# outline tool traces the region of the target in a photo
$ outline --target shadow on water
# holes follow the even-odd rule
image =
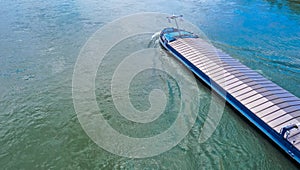
[[[281,9],[286,6],[290,11],[291,12],[294,14],[300,15],[300,0],[267,0],[267,2],[269,2],[272,6],[276,6],[275,5],[280,9]]]

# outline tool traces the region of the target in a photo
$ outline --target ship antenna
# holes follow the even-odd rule
[[[167,18],[170,24],[171,22],[171,20],[175,20],[176,27],[180,37],[181,37],[181,33],[180,33],[178,24],[177,20],[178,18],[182,18],[184,16],[182,15],[175,15],[173,14],[172,16],[168,17]]]

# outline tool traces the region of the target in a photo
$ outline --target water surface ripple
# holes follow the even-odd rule
[[[58,1],[14,0],[14,1],[0,1],[0,147],[0,167],[7,169],[255,169],[296,169],[295,165],[260,133],[230,107],[226,106],[220,123],[211,138],[203,144],[198,144],[198,138],[209,108],[211,96],[210,90],[205,87],[199,82],[199,88],[201,92],[198,116],[196,123],[188,135],[173,149],[158,156],[144,159],[135,159],[123,158],[106,152],[90,140],[81,127],[73,107],[72,98],[72,76],[74,65],[80,49],[91,35],[99,28],[107,23],[125,15],[141,12],[161,12],[182,14],[201,29],[215,45],[243,63],[289,91],[300,98],[300,10],[298,1],[281,0],[283,1],[263,0],[248,1],[244,0],[183,0],[179,1],[155,0],[145,2],[132,0],[125,1],[67,0]],[[135,131],[137,125],[130,126],[116,115],[111,96],[108,90],[112,71],[110,66],[121,59],[125,45],[120,44],[119,51],[110,54],[114,59],[106,58],[109,62],[101,66],[102,72],[98,72],[96,83],[97,104],[106,105],[102,109],[102,113],[112,126],[123,133],[135,136],[150,136],[157,133],[159,128],[167,128],[168,123],[172,123],[175,115],[169,115],[169,122],[164,121],[150,128],[141,128]],[[159,87],[168,92],[170,105],[167,109],[171,114],[175,108],[171,105],[176,105],[180,91],[172,79],[165,75],[145,72],[141,75],[136,77],[131,88],[135,91],[146,84],[140,83],[153,76],[158,76],[162,79],[154,78],[148,82],[149,87],[141,91],[146,94],[152,87]],[[142,110],[149,107],[147,101],[136,93],[132,93],[132,101],[136,107]],[[144,37],[139,37],[140,44],[139,48],[146,46],[151,41]],[[221,105],[222,101],[216,101],[215,106]],[[171,57],[162,52],[161,57]]]

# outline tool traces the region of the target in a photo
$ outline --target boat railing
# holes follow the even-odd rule
[[[288,140],[289,135],[291,130],[294,129],[298,129],[300,127],[300,123],[296,124],[293,124],[286,126],[282,128],[281,127],[280,134],[283,138],[284,138]]]

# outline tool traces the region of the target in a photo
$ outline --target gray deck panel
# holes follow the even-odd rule
[[[264,103],[263,103],[260,105],[256,107],[250,109],[258,115],[262,117],[267,116],[268,114],[273,112],[276,111],[275,108],[281,108],[285,105],[290,105],[298,101],[288,102],[289,101],[281,102],[281,103],[277,101],[278,102],[269,101]],[[263,114],[260,114],[261,113]]]
[[[300,143],[300,131],[296,129],[294,129],[290,131],[290,134],[288,140],[293,143],[295,144]]]
[[[277,115],[276,113],[270,114],[267,116],[262,118],[262,120],[263,120],[268,123],[269,122],[270,122],[275,119],[277,119],[287,114],[289,115],[296,116],[300,116],[300,110],[298,111],[291,112],[279,113],[277,111]],[[276,106],[280,108],[282,106]]]
[[[281,128],[292,123],[300,123],[300,99],[296,97],[272,82],[266,79],[260,74],[252,70],[245,66],[237,60],[232,58],[228,55],[205,41],[200,39],[187,38],[185,39],[179,39],[173,42],[169,43],[173,48],[179,52],[193,64],[198,67],[201,71],[222,87],[226,91],[247,107],[250,110],[278,132],[279,132]],[[300,146],[300,130],[299,132],[293,132],[290,139],[293,140],[295,139],[299,140],[295,145],[299,150]]]
[[[276,107],[283,106],[279,108],[285,108],[285,105],[289,106],[290,105],[294,106],[297,103],[299,103],[299,100],[295,100],[292,98],[288,98],[285,100],[280,99],[270,100],[267,102],[263,103],[262,103],[261,107],[263,105],[268,108],[267,109],[273,107],[274,106],[278,106]],[[269,113],[264,109],[262,109],[258,107],[254,107],[253,110],[254,111],[258,114],[256,115],[260,115],[261,112],[264,112],[264,116],[265,116]],[[270,102],[273,104],[271,105],[269,104],[268,102]],[[296,109],[299,106],[295,106]]]
[[[276,119],[276,120],[266,124],[268,124],[268,125],[274,129],[280,130],[282,128],[288,125],[290,125],[294,123],[297,124],[299,124],[300,120],[300,117],[292,117],[292,116],[288,114],[289,115],[285,115],[285,118],[280,119]]]

